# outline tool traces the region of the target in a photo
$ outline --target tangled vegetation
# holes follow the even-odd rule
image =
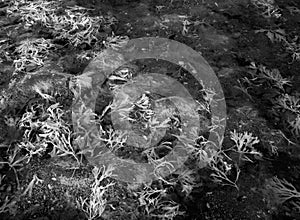
[[[300,52],[298,31],[284,24],[286,14],[298,16],[300,4],[291,5],[274,0],[224,1],[224,4],[212,1],[158,1],[154,3],[135,1],[123,1],[108,10],[104,7],[113,3],[105,1],[96,3],[77,1],[5,0],[0,2],[0,16],[6,19],[0,25],[3,30],[0,34],[0,88],[1,132],[0,141],[0,219],[30,219],[34,218],[59,219],[58,212],[75,214],[67,219],[220,219],[233,219],[231,200],[246,201],[250,208],[249,219],[277,216],[281,218],[286,213],[296,219],[300,215],[299,160],[300,114],[299,77],[294,73],[299,70]],[[184,68],[163,61],[141,60],[129,63],[110,73],[102,85],[98,85],[100,93],[94,110],[80,102],[82,92],[93,87],[95,82],[89,75],[81,75],[88,62],[105,50],[119,51],[130,39],[148,36],[164,37],[184,43],[203,53],[216,72],[224,89],[228,108],[226,119],[212,116],[211,106],[216,99],[217,92],[200,84]],[[90,160],[97,161],[100,149],[105,149],[120,159],[151,164],[154,168],[154,180],[149,182],[125,183],[115,178],[116,166],[98,166]],[[194,96],[195,106],[178,96],[163,97],[159,94],[129,87],[156,73],[172,76]],[[268,59],[256,58],[255,50],[244,49],[248,35],[264,39],[265,44],[282,52],[284,56],[274,54],[274,64],[282,61],[284,68],[280,65],[272,66]],[[175,161],[183,164],[181,168],[175,167],[173,161],[163,160],[178,144],[189,153],[185,161]],[[191,129],[187,134],[183,132],[186,125],[180,111],[187,117],[199,120],[200,129]],[[223,119],[229,122],[225,134],[215,142],[209,139],[209,133],[217,133]],[[91,121],[97,126],[97,133],[90,132],[90,127],[81,126]],[[238,210],[235,219],[248,219],[243,210]],[[79,112],[72,112],[72,100],[80,103]],[[246,22],[249,18],[261,22],[258,27]],[[113,120],[116,115],[120,117],[115,125]],[[245,11],[245,15],[237,13],[240,9]],[[139,19],[140,10],[145,14]],[[225,2],[232,4],[229,9]],[[202,11],[206,14],[207,18],[202,16]],[[129,11],[122,14],[124,8]],[[240,26],[234,27],[236,21]]]

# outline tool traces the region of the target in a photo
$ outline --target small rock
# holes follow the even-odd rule
[[[241,35],[241,33],[239,32],[237,32],[233,34],[232,37],[232,38],[236,39],[240,37]]]

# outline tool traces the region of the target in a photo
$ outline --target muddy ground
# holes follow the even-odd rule
[[[291,115],[283,111],[274,111],[273,98],[283,93],[293,94],[299,97],[300,75],[300,59],[294,59],[284,43],[276,41],[272,42],[265,31],[283,29],[289,41],[300,35],[300,11],[290,9],[300,9],[300,2],[295,0],[276,0],[274,4],[278,6],[280,18],[263,16],[264,8],[258,8],[247,0],[171,0],[128,0],[110,1],[78,0],[66,2],[64,7],[77,5],[91,9],[91,16],[106,15],[115,16],[117,23],[100,32],[99,42],[112,34],[126,36],[130,39],[148,36],[168,38],[183,43],[202,54],[219,79],[225,95],[227,108],[227,124],[224,141],[225,148],[231,148],[230,131],[234,130],[251,132],[260,139],[257,150],[263,153],[263,158],[241,164],[241,174],[237,184],[239,189],[214,183],[210,178],[206,169],[198,170],[198,186],[194,188],[188,197],[184,197],[176,189],[169,194],[180,206],[184,214],[173,219],[199,220],[206,219],[300,219],[300,210],[289,200],[279,205],[266,190],[267,180],[275,176],[291,183],[300,192],[300,148],[299,139],[286,124],[286,118]],[[1,175],[6,175],[0,186],[0,200],[3,205],[5,198],[16,198],[9,212],[0,213],[0,219],[85,219],[84,214],[74,206],[74,198],[88,195],[92,167],[88,165],[78,169],[72,169],[74,161],[70,158],[59,159],[46,157],[36,158],[18,168],[18,175],[20,186],[18,191],[14,171],[7,166],[0,166]],[[107,209],[100,219],[156,219],[147,217],[140,208],[136,194],[121,183],[117,183],[109,194]],[[50,56],[52,64],[49,74],[56,72],[63,73],[54,80],[67,83],[66,78],[75,75],[80,75],[89,62],[76,59],[76,55],[84,51],[93,51],[93,45],[76,47],[57,40],[57,43],[61,47]],[[6,11],[10,1],[0,1],[0,40],[9,40],[9,45],[5,47],[6,52],[11,53],[20,41],[27,38],[40,36],[51,39],[51,35],[41,26],[29,31],[22,28],[14,28],[23,22],[18,17],[8,16]],[[278,69],[284,78],[291,78],[291,84],[284,91],[265,86],[250,87],[247,94],[238,87],[243,78],[250,76],[253,70],[249,68],[253,63],[262,65],[269,69]],[[12,104],[5,108],[0,115],[1,125],[1,141],[5,144],[13,144],[20,140],[21,132],[5,123],[5,115],[20,117],[25,107],[35,97],[29,92],[20,92],[12,95]],[[1,53],[0,74],[1,74],[0,85],[2,91],[13,92],[9,87],[11,81],[15,79],[13,61]],[[155,66],[150,62],[145,62],[141,65],[142,71],[169,71],[170,75],[175,72],[178,78],[183,77],[183,81],[190,82],[176,67],[159,64]],[[34,186],[32,194],[24,196],[21,195],[35,175],[43,181]],[[71,98],[63,94],[61,102],[67,106]],[[278,149],[278,154],[272,154],[270,149],[273,143]],[[187,16],[189,24],[185,27],[180,16]],[[0,161],[6,160],[5,150],[1,150]],[[60,85],[63,91],[68,89]],[[298,38],[295,43],[300,43]]]

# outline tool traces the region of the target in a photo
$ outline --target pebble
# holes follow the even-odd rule
[[[240,37],[241,35],[241,33],[239,32],[237,32],[233,34],[232,37],[232,38],[236,39]]]

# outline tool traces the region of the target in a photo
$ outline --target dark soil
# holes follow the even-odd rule
[[[132,39],[146,36],[168,38],[185,44],[200,53],[214,70],[223,88],[227,106],[227,125],[224,140],[224,148],[231,148],[230,131],[251,132],[260,139],[257,150],[263,153],[263,157],[253,162],[241,164],[241,173],[238,183],[239,190],[229,186],[222,186],[211,181],[208,169],[197,170],[199,185],[185,198],[177,188],[169,194],[181,207],[185,214],[174,219],[198,220],[207,219],[211,220],[220,219],[228,220],[257,219],[300,219],[300,211],[295,209],[290,200],[280,205],[272,200],[265,188],[267,180],[275,176],[291,183],[300,191],[300,148],[299,137],[293,135],[284,121],[290,116],[285,112],[274,112],[273,98],[278,96],[278,91],[272,86],[257,87],[249,91],[249,96],[237,88],[239,81],[252,73],[249,67],[252,62],[263,65],[270,69],[278,69],[283,77],[292,78],[292,85],[279,93],[300,94],[300,60],[293,60],[290,53],[281,42],[271,42],[265,33],[258,30],[269,30],[284,29],[289,40],[300,34],[300,13],[290,13],[289,7],[300,8],[300,2],[295,0],[275,0],[282,14],[281,18],[264,18],[261,11],[247,0],[175,0],[171,1],[167,0],[104,0],[100,1],[90,0],[66,1],[66,5],[77,5],[92,9],[91,16],[100,15],[112,15],[118,20],[116,24],[101,32],[102,40],[113,32],[117,35],[125,35]],[[87,164],[83,167],[75,169],[76,163],[70,158],[58,159],[46,157],[34,158],[29,163],[17,170],[21,188],[17,189],[14,170],[0,164],[0,175],[7,175],[0,186],[0,206],[6,198],[13,198],[17,201],[10,212],[15,214],[0,213],[0,219],[29,219],[50,220],[85,219],[84,214],[75,207],[75,198],[84,197],[90,194],[89,186],[92,179],[91,166]],[[26,89],[26,83],[18,93],[9,88],[9,83],[17,76],[13,76],[13,62],[0,50],[0,89],[9,93],[11,97],[10,105],[3,110],[0,116],[0,140],[2,144],[12,145],[21,140],[21,131],[14,127],[10,127],[5,124],[5,116],[20,117],[25,111],[26,107],[35,102],[40,98]],[[51,56],[51,70],[64,73],[53,80],[59,83],[55,88],[60,96],[55,97],[68,109],[72,98],[68,86],[70,77],[81,74],[89,62],[77,60],[76,54],[93,49],[93,45],[79,47],[65,46],[65,42],[56,42],[62,47]],[[108,196],[108,206],[101,219],[150,219],[140,209],[137,194],[131,191],[127,184],[119,182],[115,185]],[[0,49],[7,52],[12,52],[18,43],[24,38],[38,36],[52,39],[42,27],[30,31],[20,28],[15,30],[13,26],[21,23],[20,19],[7,16],[6,9],[10,1],[0,1],[0,41],[8,39],[9,44],[4,47],[0,45]],[[139,67],[139,71],[163,73],[176,79],[186,87],[194,98],[201,100],[200,85],[185,71],[174,65],[159,62],[155,66],[152,60],[139,60],[132,64]],[[137,161],[143,161],[142,154],[135,148],[120,149],[117,155],[124,158],[128,156]],[[32,194],[23,196],[22,193],[35,175],[43,181],[34,186]],[[190,22],[187,33],[183,33],[183,25],[177,15],[187,15]],[[98,104],[99,111],[110,102],[112,97],[107,92]],[[278,155],[270,154],[270,146],[274,142],[278,148]],[[7,155],[6,148],[0,147],[0,162]],[[279,131],[296,144],[290,143],[276,131]],[[167,17],[170,21],[164,27],[160,25]],[[162,151],[161,156],[165,156],[169,151]],[[110,121],[104,121],[108,126]],[[52,71],[45,74],[50,76]]]

